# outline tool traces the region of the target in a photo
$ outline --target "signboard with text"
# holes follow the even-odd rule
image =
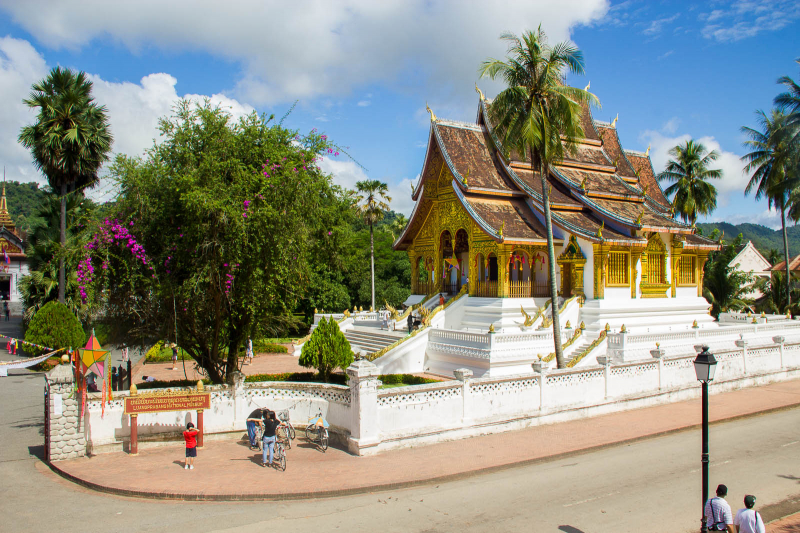
[[[175,393],[173,394],[143,395],[129,396],[124,399],[124,415],[177,411],[196,411],[210,408],[210,393]]]

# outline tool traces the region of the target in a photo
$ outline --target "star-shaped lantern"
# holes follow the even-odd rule
[[[84,375],[88,374],[88,372],[92,372],[98,376],[101,380],[105,380],[105,363],[103,360],[109,351],[102,349],[92,330],[92,333],[84,349],[79,349],[81,363]]]

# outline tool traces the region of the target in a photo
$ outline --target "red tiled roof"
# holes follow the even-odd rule
[[[613,174],[592,171],[567,167],[557,167],[556,170],[574,184],[575,188],[581,188],[584,178],[586,181],[586,187],[590,194],[593,192],[600,193],[609,193],[634,198],[640,197]]]
[[[546,242],[546,230],[524,200],[516,199],[496,198],[466,194],[462,196],[468,205],[468,212],[470,208],[487,224],[497,232],[502,228],[504,241],[522,240],[529,240]]]
[[[611,158],[612,162],[616,162],[617,172],[618,175],[631,178],[636,178],[634,171],[624,154],[621,148],[616,128],[609,126],[598,126],[598,128],[603,140],[603,148]]]
[[[791,259],[790,258],[789,268],[791,272],[795,272],[800,271],[800,255],[798,255]],[[772,266],[769,270],[772,271],[778,271],[785,272],[786,268],[786,261],[784,260]]]
[[[551,176],[548,181],[553,186],[549,196],[551,204],[556,204],[576,206],[582,206],[580,202],[559,189],[564,185],[552,184],[553,179]],[[520,178],[520,180],[541,196],[541,184],[540,173],[527,170],[516,167],[513,172]]]
[[[508,191],[518,191],[503,169],[502,163],[491,145],[491,141],[488,132],[478,126],[469,127],[447,122],[437,121],[434,126],[442,143],[446,159],[449,158],[458,173],[463,177],[467,178],[469,188],[481,188]]]
[[[636,171],[638,172],[639,182],[642,188],[647,187],[647,196],[651,198],[655,203],[667,210],[672,208],[671,204],[664,194],[655,176],[649,156],[642,154],[627,152],[626,155]]]
[[[692,231],[691,228],[670,218],[659,215],[650,209],[646,204],[642,203],[600,198],[590,198],[589,200],[600,207],[607,212],[635,223],[641,215],[641,225],[648,228],[661,228],[682,230],[687,232]]]

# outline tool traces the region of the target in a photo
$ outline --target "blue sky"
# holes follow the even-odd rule
[[[324,163],[339,183],[350,186],[367,176],[389,182],[397,211],[411,212],[410,185],[420,171],[429,129],[426,102],[441,117],[470,121],[475,119],[477,69],[483,58],[504,56],[505,46],[497,38],[504,29],[518,33],[542,24],[553,42],[571,39],[585,52],[586,76],[570,80],[580,87],[588,82],[603,104],[594,117],[609,121],[619,114],[618,128],[624,147],[643,151],[649,144],[657,172],[663,167],[669,147],[691,136],[722,152],[717,165],[723,170],[718,209],[711,220],[759,222],[776,228],[779,219],[764,204],[742,196],[747,177],[741,173],[742,125],[752,125],[755,109],[768,109],[779,88],[774,81],[781,75],[800,77],[799,5],[784,0],[712,1],[707,3],[585,0],[480,2],[469,0],[359,0],[290,2],[245,0],[225,3],[187,0],[123,2],[84,0],[78,5],[50,0],[24,2],[0,0],[0,97],[6,103],[0,111],[0,158],[9,179],[42,181],[30,164],[30,157],[15,141],[20,127],[33,119],[21,103],[31,85],[56,64],[86,71],[93,77],[97,99],[108,106],[118,152],[141,153],[156,135],[155,123],[178,97],[209,98],[239,115],[253,109],[282,116],[296,99],[300,103],[285,123],[304,132],[316,127],[346,148],[367,172],[343,157]],[[501,86],[482,80],[478,84],[490,98]],[[114,189],[105,183],[96,194],[109,198]]]

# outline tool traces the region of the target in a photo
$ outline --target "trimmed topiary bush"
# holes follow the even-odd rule
[[[277,344],[268,342],[262,339],[259,339],[253,342],[253,349],[254,353],[287,353],[288,349],[284,346]]]
[[[83,347],[87,339],[86,335],[79,320],[65,305],[55,301],[51,301],[38,310],[30,322],[25,334],[25,341],[56,349],[63,348],[76,348]],[[40,348],[38,354],[45,353]]]
[[[309,339],[304,345],[299,361],[300,365],[307,368],[316,368],[325,384],[329,382],[331,372],[337,368],[346,369],[353,361],[353,353],[348,340],[341,331],[337,322],[332,317],[329,321],[323,317]]]

